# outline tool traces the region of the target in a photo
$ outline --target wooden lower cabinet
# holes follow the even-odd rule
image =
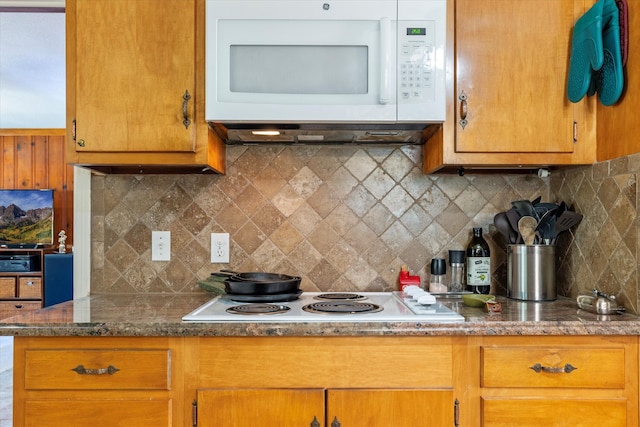
[[[14,343],[14,425],[19,427],[80,426],[104,427],[110,426],[285,427],[375,427],[379,426],[410,427],[418,425],[468,427],[534,426],[575,427],[638,427],[639,352],[637,336],[396,336],[366,337],[16,337]]]
[[[184,420],[185,411],[182,406],[183,384],[181,350],[182,339],[160,338],[66,337],[16,337],[14,341],[14,425],[26,427],[121,427],[167,427],[188,425]]]
[[[227,426],[237,427],[270,426],[315,426],[319,427],[342,426],[380,426],[411,427],[418,425],[454,426],[455,400],[452,378],[453,366],[451,337],[257,337],[253,338],[208,338],[188,340],[190,370],[187,375],[193,375],[194,399],[197,405],[197,423],[198,427]]]
[[[479,353],[480,407],[482,426],[500,427],[505,426],[567,426],[631,427],[638,425],[638,350],[636,337],[578,337],[564,336],[560,337],[496,337],[480,339],[476,347]]]

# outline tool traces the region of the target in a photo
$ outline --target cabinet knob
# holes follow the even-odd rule
[[[85,140],[81,139],[79,140],[78,140],[77,144],[79,145],[77,146],[84,147],[85,147]]]

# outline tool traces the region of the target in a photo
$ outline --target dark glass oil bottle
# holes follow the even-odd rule
[[[467,290],[477,294],[489,294],[491,282],[491,266],[489,245],[483,237],[481,227],[473,227],[473,236],[469,244],[466,249],[466,254]]]

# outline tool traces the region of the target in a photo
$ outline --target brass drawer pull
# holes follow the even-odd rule
[[[568,363],[561,367],[548,367],[544,366],[539,363],[537,363],[529,368],[533,370],[537,373],[543,372],[552,373],[570,373],[577,369],[577,368]]]
[[[106,368],[90,369],[85,368],[83,365],[79,365],[71,370],[76,372],[80,375],[103,375],[105,374],[112,375],[121,369],[119,369],[111,365]]]
[[[184,121],[183,119],[183,124],[185,127],[185,129],[188,129],[190,124],[191,124],[191,120],[189,119],[188,110],[188,103],[191,98],[191,96],[188,91],[189,90],[186,90],[183,96],[183,110],[182,108],[183,115]]]
[[[468,123],[467,116],[468,112],[467,101],[468,99],[466,94],[463,90],[459,96],[460,103],[459,112],[460,119],[459,123],[462,129],[466,129],[465,128]]]

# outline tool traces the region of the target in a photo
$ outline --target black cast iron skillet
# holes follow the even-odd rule
[[[227,294],[244,295],[266,295],[298,292],[301,280],[301,277],[280,274],[256,272],[246,273],[239,273],[227,271],[228,272],[212,273],[212,275],[220,277],[225,276],[225,290]]]

